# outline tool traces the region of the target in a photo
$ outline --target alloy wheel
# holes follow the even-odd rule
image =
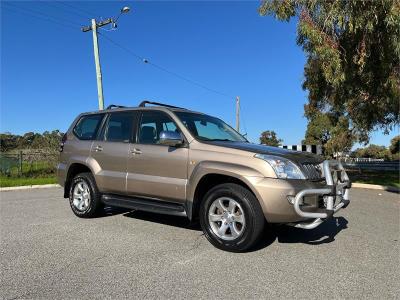
[[[208,216],[209,223],[212,230],[218,237],[224,240],[233,240],[239,237],[243,233],[245,226],[245,217],[242,208],[238,202],[231,198],[227,197],[222,197],[213,201],[209,209]]]

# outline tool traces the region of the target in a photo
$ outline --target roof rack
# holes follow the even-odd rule
[[[181,109],[186,109],[184,108],[170,105],[157,102],[155,102],[144,100],[146,101],[142,101],[139,105],[139,107],[145,107],[147,103],[148,104],[151,104],[165,107]]]
[[[119,108],[124,108],[127,106],[116,105],[112,104],[106,107],[108,108],[105,109]]]

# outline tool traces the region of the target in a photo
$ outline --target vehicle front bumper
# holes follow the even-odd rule
[[[332,216],[339,210],[346,207],[349,203],[349,191],[351,184],[347,175],[343,167],[339,161],[327,160],[321,164],[323,176],[325,180],[321,182],[316,182],[305,180],[288,180],[269,178],[247,178],[250,182],[257,197],[260,201],[266,220],[271,223],[283,223],[300,228],[309,229],[313,229]]]

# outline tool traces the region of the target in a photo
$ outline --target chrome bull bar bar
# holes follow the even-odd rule
[[[311,222],[291,223],[290,225],[299,228],[308,229],[312,229],[317,227],[327,219],[331,217],[339,210],[346,207],[349,203],[349,190],[351,187],[351,183],[342,165],[339,161],[331,160],[327,160],[322,163],[322,171],[326,181],[326,187],[317,189],[305,189],[297,193],[293,204],[295,212],[300,216],[304,218],[315,219]],[[306,211],[302,210],[303,197],[307,195],[322,195],[324,198],[325,208],[314,211]],[[336,197],[340,197],[341,201],[335,206],[335,201]],[[334,171],[336,176],[332,176],[332,171]],[[340,172],[340,176],[338,176],[338,172]]]

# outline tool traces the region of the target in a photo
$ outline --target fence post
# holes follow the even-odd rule
[[[22,164],[23,160],[23,153],[24,152],[20,151],[19,156],[19,175],[22,176],[22,168],[23,162]]]

